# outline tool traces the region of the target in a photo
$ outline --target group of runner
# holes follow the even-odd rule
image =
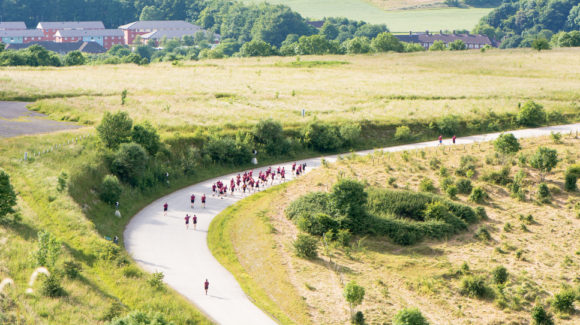
[[[441,135],[438,137],[439,145],[442,145],[443,143],[443,136]],[[456,142],[456,135],[453,135],[452,139],[452,143],[455,144]]]

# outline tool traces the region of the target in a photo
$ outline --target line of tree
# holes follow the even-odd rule
[[[541,39],[550,40],[554,35],[563,31],[565,32],[576,31],[580,29],[580,0],[552,0],[544,1],[514,0],[512,1],[505,1],[480,20],[479,24],[475,28],[473,32],[488,35],[490,38],[499,39],[505,38],[500,46],[503,48],[526,47],[531,47],[534,40]],[[563,41],[562,44],[556,42],[555,46],[577,46]]]

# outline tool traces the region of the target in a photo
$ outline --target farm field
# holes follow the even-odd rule
[[[576,239],[580,234],[580,195],[563,191],[563,174],[568,166],[580,160],[579,140],[576,136],[564,135],[558,143],[549,137],[520,140],[522,147],[521,156],[528,157],[540,146],[556,149],[561,160],[557,167],[545,178],[552,195],[550,204],[540,204],[536,199],[539,174],[528,165],[514,162],[509,177],[520,171],[524,172],[524,202],[510,196],[508,188],[482,180],[482,176],[502,169],[502,159],[494,155],[493,145],[489,143],[383,154],[377,153],[363,157],[347,155],[336,163],[318,169],[292,183],[277,187],[238,203],[215,219],[211,230],[221,235],[210,238],[210,246],[214,245],[223,259],[232,264],[249,286],[259,286],[278,307],[299,323],[329,324],[348,323],[349,310],[342,294],[345,284],[353,280],[365,288],[366,294],[360,309],[369,325],[389,323],[401,308],[418,307],[431,324],[497,324],[505,322],[528,324],[532,306],[543,305],[553,314],[557,324],[577,324],[580,319],[577,311],[558,313],[550,303],[555,295],[568,289],[580,294],[577,271],[580,260],[580,247]],[[286,218],[285,209],[297,198],[313,191],[328,192],[339,179],[356,179],[370,186],[395,190],[418,191],[422,179],[433,180],[436,194],[446,196],[441,184],[440,170],[444,166],[452,179],[460,179],[455,173],[463,156],[471,156],[475,162],[475,174],[471,180],[474,186],[481,186],[489,196],[485,204],[475,204],[468,201],[466,195],[457,195],[456,202],[486,209],[487,218],[479,221],[464,232],[443,240],[426,240],[410,246],[395,245],[389,238],[376,236],[354,236],[347,248],[331,242],[327,247],[320,241],[317,259],[309,260],[296,257],[292,244],[299,232],[295,224]],[[462,294],[462,280],[473,277],[482,278],[487,287],[485,297],[479,298]],[[509,274],[506,284],[495,285],[491,270],[501,265],[506,268]],[[489,239],[475,236],[482,227],[490,233]],[[301,297],[305,303],[290,303],[286,297]]]
[[[403,123],[428,122],[447,114],[454,114],[465,120],[473,121],[493,114],[516,113],[519,105],[530,99],[544,105],[546,110],[570,114],[578,113],[580,78],[580,57],[578,49],[559,49],[540,53],[530,50],[490,51],[483,53],[475,51],[355,56],[329,56],[294,58],[278,57],[198,61],[180,65],[158,64],[142,67],[131,65],[109,66],[105,65],[68,68],[0,68],[1,96],[6,99],[27,99],[44,98],[33,104],[32,108],[55,119],[93,125],[99,122],[104,111],[126,110],[136,121],[148,119],[163,131],[180,130],[194,130],[197,126],[227,128],[251,125],[263,118],[273,118],[288,126],[303,125],[314,119],[331,122],[349,121],[398,124]],[[119,96],[124,89],[128,90],[127,102],[123,107]],[[301,118],[301,109],[306,109],[306,118]]]
[[[472,8],[464,9],[443,7],[445,8],[421,9],[439,1],[425,1],[427,2],[408,0],[380,2],[368,2],[361,0],[319,0],[315,1],[301,0],[269,0],[270,3],[287,5],[304,16],[314,20],[326,17],[344,17],[355,20],[361,20],[376,24],[386,24],[391,32],[431,31],[465,29],[470,30],[478,23],[479,19],[487,14],[492,9],[486,8]],[[258,3],[263,2],[258,0],[243,0],[248,3]],[[412,10],[394,10],[406,8],[415,8]]]

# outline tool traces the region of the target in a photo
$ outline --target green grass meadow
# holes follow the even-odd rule
[[[321,19],[325,17],[344,17],[355,20],[361,20],[376,24],[386,24],[390,31],[395,32],[423,31],[428,30],[432,31],[462,29],[470,30],[478,23],[479,19],[487,14],[492,9],[486,8],[470,8],[466,9],[452,8],[444,8],[409,10],[386,11],[362,0],[319,0],[315,1],[307,0],[269,0],[270,3],[287,5],[305,17],[312,19]],[[260,3],[264,0],[242,0],[247,3]]]

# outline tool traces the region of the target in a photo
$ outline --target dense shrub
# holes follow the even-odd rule
[[[507,281],[508,277],[508,273],[507,269],[503,266],[498,266],[492,270],[493,282],[497,284],[503,284]]]
[[[350,244],[350,243],[352,236],[349,230],[347,229],[339,229],[336,235],[336,240],[340,245],[344,247],[348,247]]]
[[[577,190],[577,181],[579,177],[580,179],[580,165],[576,164],[569,167],[566,172],[565,177],[565,190],[571,192],[573,192]]]
[[[557,150],[544,147],[539,147],[534,154],[530,159],[530,165],[534,168],[540,171],[542,181],[543,181],[545,174],[550,172],[559,162],[558,157]]]
[[[4,170],[0,169],[0,224],[4,221],[6,216],[15,212],[14,208],[17,202],[16,199],[16,195],[10,181],[10,177]]]
[[[353,324],[359,325],[363,325],[365,324],[365,320],[364,315],[362,311],[357,311],[355,314],[353,321]]]
[[[422,314],[419,309],[415,308],[406,308],[399,311],[394,317],[392,321],[392,325],[427,325],[429,324],[425,317]]]
[[[436,188],[435,187],[432,180],[428,178],[422,178],[419,185],[419,190],[423,192],[435,192]]]
[[[544,110],[542,105],[538,104],[533,101],[528,101],[521,107],[518,113],[517,118],[519,124],[525,126],[537,126],[545,123],[546,119],[546,114]]]
[[[411,137],[411,131],[409,127],[407,126],[400,126],[396,128],[395,134],[395,138],[399,140],[409,140]]]
[[[559,293],[555,294],[552,301],[552,305],[557,312],[564,313],[574,313],[574,301],[576,297],[575,292],[571,289],[565,289]]]
[[[231,138],[227,137],[220,138],[216,137],[211,137],[203,147],[203,152],[209,156],[213,162],[218,164],[239,165],[247,164],[251,161],[252,155],[251,150],[248,145],[240,140],[235,140]]]
[[[487,193],[485,191],[482,187],[476,186],[478,187],[473,188],[473,189],[470,195],[469,200],[475,203],[484,203],[484,202],[488,197]]]
[[[451,136],[457,133],[458,133],[460,125],[460,121],[458,116],[454,115],[446,115],[442,117],[437,121],[437,127],[440,132],[444,135],[449,136]]]
[[[533,307],[531,314],[533,322],[533,325],[554,325],[554,323],[551,315],[541,306],[538,305]]]
[[[141,145],[134,143],[123,143],[113,157],[111,165],[111,171],[123,181],[133,186],[138,184],[145,171],[149,157],[146,151]]]
[[[491,236],[489,230],[485,227],[479,227],[476,231],[474,235],[477,238],[483,241],[487,241],[491,240]]]
[[[312,259],[317,257],[318,243],[317,239],[309,235],[303,234],[299,234],[297,238],[293,243],[294,248],[297,256],[303,258]]]
[[[461,289],[461,293],[470,297],[483,298],[488,294],[489,290],[482,276],[477,276],[467,275],[462,278],[460,287]]]
[[[140,145],[147,150],[147,151],[152,157],[158,152],[160,145],[160,138],[155,128],[148,122],[143,122],[145,123],[135,125],[131,133],[131,137],[132,141]]]
[[[155,289],[159,290],[163,288],[163,284],[164,274],[161,272],[154,272],[147,281],[150,286]]]
[[[106,147],[116,150],[121,143],[129,142],[130,140],[133,122],[128,113],[126,112],[119,112],[115,113],[105,112],[101,122],[97,127],[97,132],[100,139]]]
[[[362,130],[360,124],[354,123],[345,123],[340,126],[339,131],[340,136],[343,142],[343,146],[352,146],[356,144],[360,137]]]
[[[476,169],[477,158],[473,156],[469,155],[465,155],[460,158],[460,164],[459,168],[455,171],[455,174],[461,176],[467,176],[470,174],[474,174]]]
[[[454,185],[449,185],[445,191],[447,195],[450,199],[456,199],[457,193],[458,195],[458,190],[456,186]]]
[[[300,197],[294,201],[286,208],[285,213],[288,219],[293,220],[297,220],[300,216],[305,215],[309,215],[319,213],[328,213],[330,208],[330,198],[329,194],[320,192],[312,192]]]
[[[540,202],[545,203],[549,203],[550,201],[551,196],[550,191],[546,183],[540,183],[538,186],[537,197]]]
[[[459,178],[456,182],[456,185],[458,193],[463,194],[470,194],[473,188],[471,181],[471,180],[463,178]]]
[[[299,217],[297,221],[297,224],[300,229],[312,235],[321,236],[330,231],[336,232],[340,226],[340,222],[333,218],[327,214],[321,213],[315,214],[305,214]]]
[[[64,60],[64,64],[67,66],[73,66],[84,65],[86,61],[86,59],[82,52],[81,52],[77,50],[69,52],[65,55]]]
[[[64,262],[63,269],[64,273],[67,277],[71,279],[75,279],[79,276],[81,271],[82,271],[82,266],[78,263],[72,260],[71,260]]]
[[[46,276],[42,282],[41,291],[42,295],[53,298],[57,297],[61,297],[66,295],[66,291],[61,287],[61,281],[60,277],[55,274],[50,274],[52,275]]]
[[[494,184],[504,186],[508,185],[512,180],[510,177],[510,170],[511,172],[510,166],[503,166],[500,171],[491,171],[487,173],[486,173],[482,176],[482,180]]]
[[[306,128],[304,132],[304,140],[306,145],[316,150],[321,152],[325,152],[334,151],[340,148],[343,144],[340,134],[339,129],[336,127],[331,125],[313,122],[309,124]]]
[[[365,207],[368,195],[364,188],[363,184],[355,180],[342,179],[333,186],[330,196],[332,206],[338,215],[346,217],[348,221],[347,225],[350,230],[356,233],[362,231],[368,227],[366,220],[367,215]]]
[[[495,150],[499,153],[503,155],[511,155],[516,153],[522,148],[518,141],[516,137],[511,133],[503,133],[493,142]]]
[[[119,201],[120,197],[122,193],[122,187],[117,177],[113,175],[106,175],[103,180],[100,186],[99,191],[99,196],[102,201],[109,204],[114,204]]]
[[[427,205],[425,209],[424,216],[425,221],[441,221],[446,223],[452,225],[454,229],[458,229],[462,230],[467,229],[467,224],[452,213],[450,211],[449,207],[440,201],[436,201]]]
[[[277,121],[270,119],[266,120],[262,120],[253,128],[252,135],[255,143],[262,147],[268,154],[273,156],[288,153],[290,146],[288,140],[284,137],[282,125]]]

